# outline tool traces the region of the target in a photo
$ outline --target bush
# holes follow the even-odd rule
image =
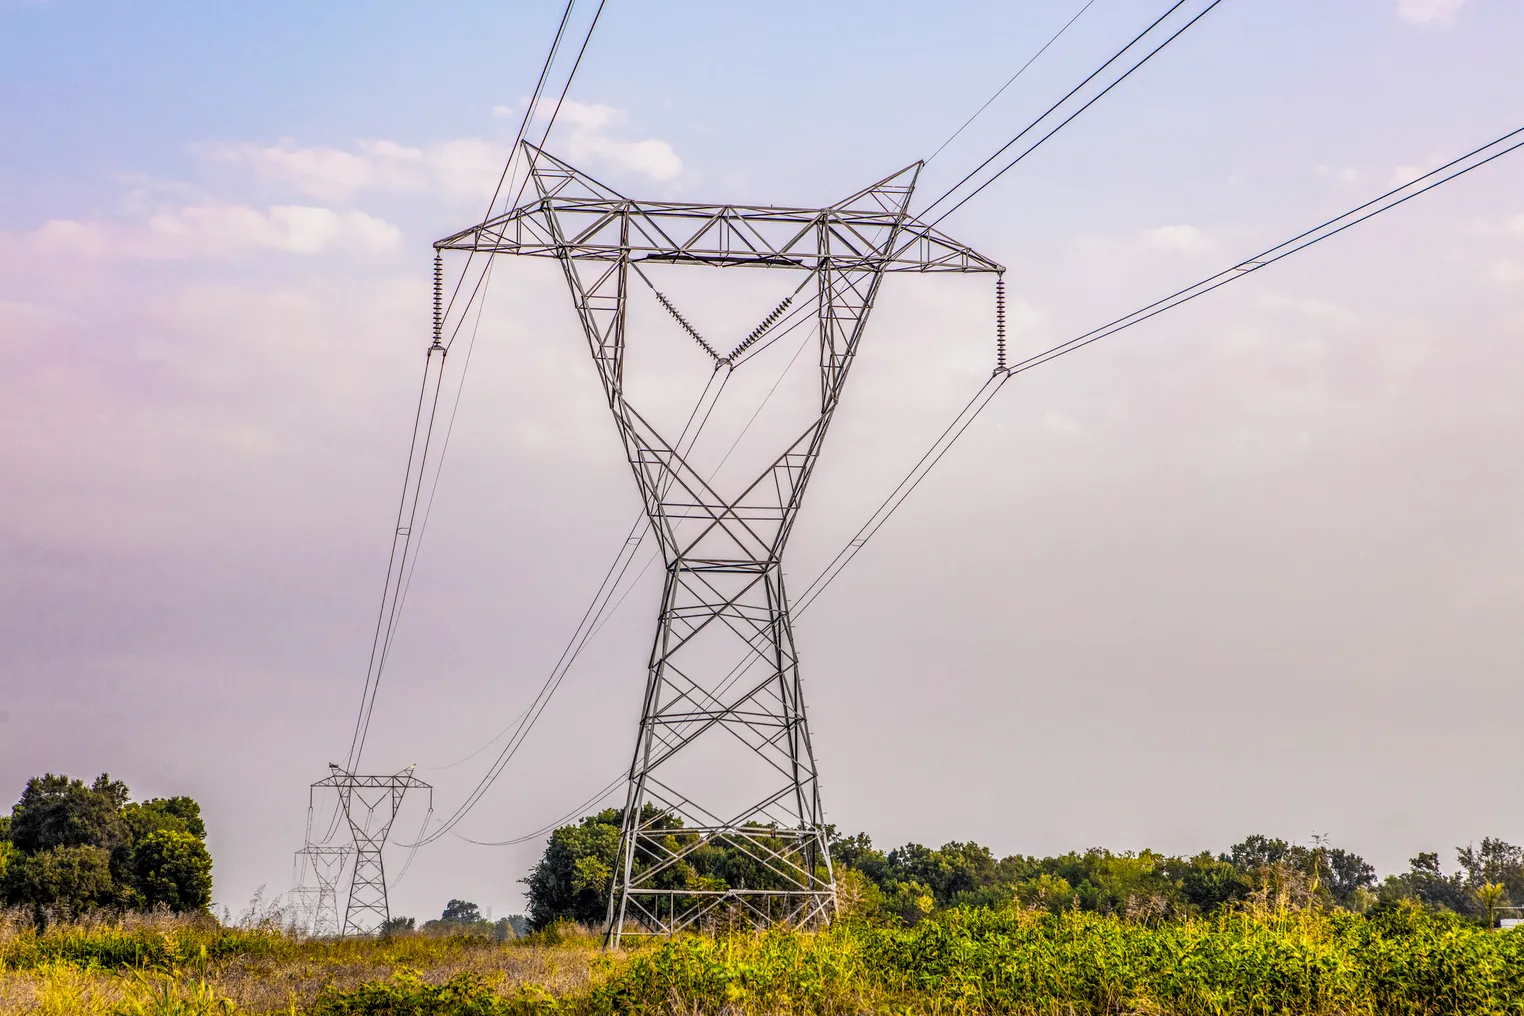
[[[528,1016],[532,1014],[556,1012],[556,1000],[541,989],[522,987],[514,995],[505,997],[492,990],[479,975],[470,972],[459,974],[441,984],[428,984],[413,970],[401,970],[389,981],[375,982],[346,990],[328,988],[323,990],[310,1010],[311,1016]]]

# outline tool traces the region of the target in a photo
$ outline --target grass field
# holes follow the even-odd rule
[[[905,929],[845,921],[816,934],[788,931],[683,937],[605,956],[591,936],[571,932],[500,944],[485,938],[410,935],[381,940],[309,941],[273,930],[225,928],[210,920],[153,919],[55,927],[40,935],[16,920],[0,927],[0,1013],[115,1014],[277,1013],[495,1016],[520,1013],[851,1014],[864,1013],[1201,1014],[1307,1014],[1351,1016],[1524,1013],[1524,933],[1489,931],[1455,917],[1406,908],[1371,917],[1345,912],[1256,908],[1196,920],[1147,923],[1077,912],[1053,913],[1009,908],[948,911]]]

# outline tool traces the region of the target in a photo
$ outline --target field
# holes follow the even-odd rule
[[[1050,913],[1011,907],[941,912],[908,928],[844,921],[820,933],[781,931],[685,937],[604,955],[591,936],[570,929],[502,944],[483,937],[406,935],[381,940],[311,941],[270,928],[226,928],[205,917],[56,926],[41,934],[14,920],[0,930],[0,1013],[167,1014],[229,1013],[396,1014],[644,1013],[851,1014],[861,1013],[1200,1014],[1524,1014],[1524,933],[1489,931],[1453,916],[1404,907],[1374,916],[1312,910],[1250,908],[1209,918],[1149,923],[1079,912]]]

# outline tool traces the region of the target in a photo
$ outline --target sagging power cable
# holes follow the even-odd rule
[[[966,203],[1069,124],[1192,27],[1223,1],[1213,0],[1151,50],[1133,62],[1094,95],[1065,117],[1062,112],[1070,101],[1136,47],[1142,46],[1183,7],[1192,0],[1178,0],[1173,5],[1093,72],[951,187],[922,209],[918,217],[924,218],[982,172],[987,167],[1026,136],[1054,117],[1062,116],[1059,122],[1021,151],[1004,166],[932,220],[929,225],[934,226]]]
[[[928,165],[965,130],[1046,52],[1049,48],[1053,46],[1084,13],[1094,4],[1097,0],[1086,0],[1083,6],[1051,37],[966,120],[950,135],[924,160],[924,164]]]
[[[1056,103],[1055,103],[1038,118],[1017,134],[1015,138],[1005,144],[935,201],[927,207],[928,211],[944,200],[962,186],[977,175],[979,171],[996,159],[1024,136],[1034,130],[1063,107],[1065,103],[1079,93],[1086,86],[1103,74],[1105,70],[1122,58],[1131,50],[1141,44],[1182,7],[1190,0],[1178,0],[1171,7],[1127,44]],[[982,183],[976,190],[959,201],[957,205],[940,215],[933,223],[938,222],[952,211],[961,206],[978,191],[982,190],[1016,163],[1026,156],[1089,108],[1102,97],[1111,91],[1114,87],[1140,67],[1151,59],[1203,17],[1208,12],[1219,4],[1222,0],[1213,0],[1210,4],[1187,22],[1176,30],[1150,51],[1134,62],[1095,95],[1051,129],[1017,156],[1014,160],[993,176]],[[793,326],[780,330],[772,329],[772,325],[787,307],[788,301],[778,307],[754,336],[749,336],[749,341],[744,343],[734,352],[730,358],[721,358],[717,353],[664,297],[637,266],[637,272],[656,295],[658,300],[672,315],[683,329],[721,366],[729,364],[731,360],[747,351],[747,347],[759,339],[763,333],[771,329],[776,332],[762,347],[754,351],[751,355],[759,353],[774,341],[791,331]],[[501,765],[495,765],[493,769],[468,799],[468,803],[462,806],[463,810],[459,811],[427,840],[422,842],[429,842],[453,828],[454,824],[459,821],[470,808],[474,806],[475,801],[480,799],[480,795],[496,778],[501,769]],[[1049,42],[1000,89],[981,109],[974,114],[975,118],[986,107],[1018,77],[1032,61],[1050,46],[1091,4],[1087,3]],[[543,710],[543,705],[534,711],[532,718],[527,721],[529,727],[524,727],[521,733],[516,733],[514,739],[504,751],[510,758],[512,753],[517,751],[517,743],[521,743],[522,735],[527,733]],[[559,679],[549,686],[551,695],[560,684]],[[953,138],[972,121],[973,117],[955,132]],[[787,316],[792,319],[803,308],[799,308],[793,313]],[[598,625],[593,629],[594,633],[602,625]],[[934,155],[941,151],[940,147]],[[739,362],[730,365],[740,365]],[[801,290],[805,283],[801,283]],[[637,520],[637,527],[641,524]],[[619,602],[623,603],[623,596]],[[564,670],[562,675],[564,679]]]
[[[790,612],[795,618],[803,614],[890,519],[1012,377],[1122,332],[1330,238],[1512,152],[1524,146],[1524,127],[1520,127],[1423,175],[1302,232],[1277,245],[1114,320],[1022,360],[986,380],[860,528],[806,588]],[[712,695],[721,697],[761,659],[754,651],[738,662]]]
[[[436,417],[446,355],[474,302],[478,309],[465,364],[462,369],[429,495],[418,532],[419,543],[425,530],[464,385],[470,355],[491,270],[490,258],[477,276],[466,305],[447,341],[441,342],[443,320],[449,316],[464,283],[470,275],[470,257],[447,303],[442,309],[436,268],[434,337],[425,367],[423,389],[428,390],[430,369],[438,356],[427,424],[422,424],[422,394],[415,424],[393,545],[359,712],[345,768],[352,771],[358,767],[373,712],[376,693],[417,559],[416,549],[409,558],[422,484]],[[492,195],[485,218],[490,218],[511,172],[513,161],[540,99],[563,40],[576,0],[568,0],[532,95],[523,113],[509,157]],[[547,139],[588,46],[606,0],[601,0],[541,139]]]
[[[823,571],[808,585],[799,602],[801,612],[821,593],[902,504],[1000,390],[1012,377],[1129,329],[1330,238],[1489,163],[1524,146],[1524,127],[1520,127],[1443,165],[1247,259],[1114,320],[1018,362],[986,381],[925,453]]]

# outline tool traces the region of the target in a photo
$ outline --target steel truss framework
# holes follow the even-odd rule
[[[291,890],[303,924],[314,937],[338,936],[340,929],[337,899],[339,882],[352,848],[348,846],[323,846],[310,843],[296,854],[303,882]],[[312,886],[305,885],[305,874],[309,866],[318,885]]]
[[[1002,273],[1003,267],[913,218],[907,210],[920,162],[823,209],[633,201],[533,146],[525,145],[533,193],[523,205],[436,243],[436,249],[558,258],[665,564],[666,576],[623,815],[619,860],[612,880],[605,941],[616,946],[623,935],[660,934],[719,920],[816,925],[835,914],[836,898],[816,768],[805,713],[782,565],[784,549],[885,272]],[[775,460],[738,493],[720,493],[625,398],[623,380],[629,271],[649,264],[781,269],[813,273],[820,376],[819,411]],[[674,775],[673,759],[702,738],[763,759],[769,789],[740,808],[704,804]],[[726,355],[709,345],[659,292],[657,298],[720,369],[732,369],[778,320],[787,300]],[[691,878],[696,851],[723,846],[745,871],[732,886]],[[714,660],[746,658],[740,679]]]
[[[364,935],[379,932],[390,917],[383,857],[383,848],[406,792],[410,790],[428,790],[432,801],[432,786],[413,776],[414,766],[392,775],[355,775],[330,762],[331,776],[312,785],[313,790],[324,788],[335,790],[354,840],[354,862],[348,899],[340,935]]]

